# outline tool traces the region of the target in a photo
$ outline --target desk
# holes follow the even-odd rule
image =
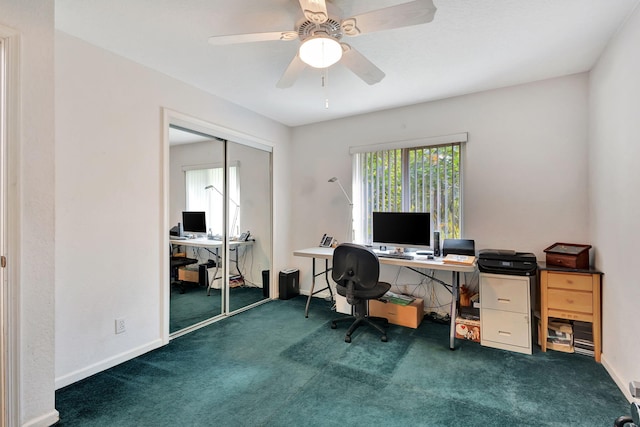
[[[184,239],[174,239],[170,238],[170,245],[178,245],[196,247],[208,249],[213,249],[215,252],[216,260],[215,272],[207,287],[207,294],[209,294],[213,281],[218,278],[219,264],[218,257],[219,259],[219,250],[224,243],[220,240],[213,240],[203,237],[204,238]],[[238,246],[253,245],[253,240],[247,241],[229,241],[229,251],[235,251],[235,256],[232,261],[236,263],[236,269],[241,278],[243,276],[239,268],[238,257]]]
[[[442,259],[438,259],[428,260],[426,256],[422,257],[418,256],[413,259],[379,258],[380,264],[400,266],[408,268],[420,274],[425,275],[416,268],[436,270],[451,271],[452,275],[452,285],[434,279],[449,289],[452,295],[452,300],[450,310],[450,336],[449,347],[453,351],[455,342],[455,322],[457,307],[457,301],[459,292],[459,279],[460,273],[474,272],[476,268],[475,264],[470,266],[449,264],[444,264]],[[294,256],[307,257],[312,258],[312,285],[305,308],[305,317],[308,317],[308,310],[311,299],[314,294],[328,288],[333,299],[333,294],[329,285],[328,276],[328,272],[331,270],[328,265],[329,261],[333,256],[334,248],[315,247],[293,251]],[[314,292],[315,287],[316,277],[324,273],[327,284],[327,287]],[[316,274],[316,259],[325,259],[325,271]]]

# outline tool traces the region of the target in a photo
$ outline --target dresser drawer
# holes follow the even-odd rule
[[[525,348],[531,347],[531,329],[529,316],[525,314],[500,311],[496,310],[483,310],[481,317],[481,345],[495,347],[490,343],[498,343]]]
[[[564,310],[588,314],[593,314],[593,294],[590,292],[579,292],[563,289],[548,289],[547,300],[549,310]]]
[[[576,290],[583,291],[593,291],[592,275],[578,274],[555,273],[549,272],[548,275],[547,288],[555,288]]]
[[[508,311],[510,312],[527,313],[529,309],[529,278],[515,277],[515,278],[496,275],[484,274],[481,276],[480,299],[482,308]]]

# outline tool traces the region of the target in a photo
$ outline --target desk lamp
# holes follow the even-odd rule
[[[348,229],[346,235],[346,242],[353,242],[353,217],[352,219],[353,211],[353,203],[346,191],[337,177],[333,177],[328,180],[329,183],[337,182],[344,195],[348,202],[349,206],[349,218],[347,227]],[[350,232],[349,230],[350,227]]]

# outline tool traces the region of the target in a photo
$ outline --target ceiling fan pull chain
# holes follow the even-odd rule
[[[325,106],[325,110],[329,108],[328,83],[328,68],[326,68],[322,70],[321,79],[322,81],[322,85],[324,89]]]

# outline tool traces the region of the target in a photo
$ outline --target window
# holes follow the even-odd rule
[[[186,211],[206,211],[206,225],[214,235],[223,235],[223,215],[224,171],[223,167],[210,167],[212,168],[185,169]],[[229,236],[239,236],[240,222],[240,206],[236,201],[240,200],[240,189],[238,177],[238,165],[229,167]]]
[[[462,209],[461,172],[461,152],[462,142],[466,141],[466,134],[448,136],[456,141],[430,145],[428,140],[407,142],[379,147],[353,147],[354,161],[353,187],[354,191],[354,225],[356,242],[372,243],[372,211],[392,212],[430,212],[432,217],[431,230],[440,232],[441,238],[461,238],[461,213]]]

